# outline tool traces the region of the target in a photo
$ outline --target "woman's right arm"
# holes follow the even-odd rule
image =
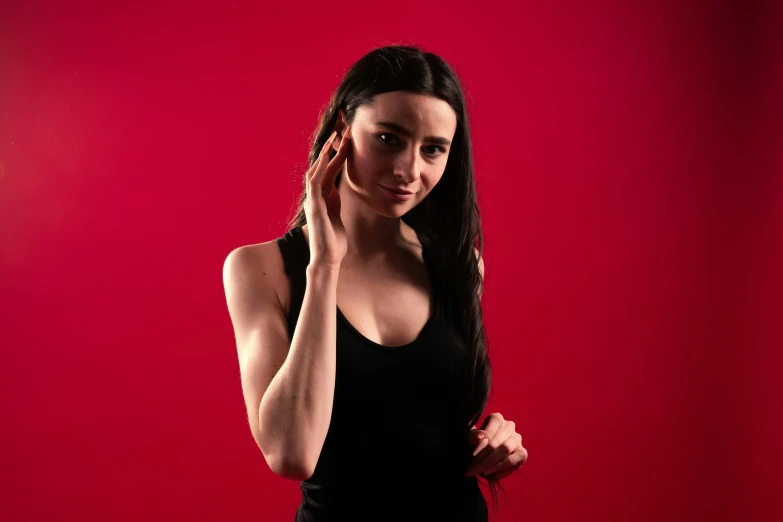
[[[243,391],[252,433],[270,468],[278,475],[294,480],[305,480],[312,475],[329,428],[333,403],[336,363],[336,291],[339,267],[311,263],[306,270],[307,284],[300,313],[293,337],[289,343],[286,318],[273,285],[266,275],[282,269],[272,255],[280,256],[277,245],[273,241],[263,245],[264,253],[260,255],[243,246],[231,252],[224,263],[223,278],[228,306],[235,332]]]
[[[334,183],[351,150],[350,127],[342,122],[340,134],[336,129],[325,142],[318,157],[305,174],[307,195],[304,206],[308,226],[310,261],[306,270],[306,288],[296,327],[289,346],[286,322],[274,285],[269,282],[266,274],[282,273],[281,255],[275,242],[264,243],[262,260],[255,260],[247,248],[235,249],[225,261],[223,275],[227,299],[236,334],[244,393],[255,440],[273,471],[279,475],[302,481],[312,475],[321,452],[330,423],[334,396],[336,365],[336,294],[340,265],[347,251],[347,237],[340,215],[340,196]],[[338,152],[331,156],[336,144]]]

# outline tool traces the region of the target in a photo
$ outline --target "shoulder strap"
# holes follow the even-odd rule
[[[281,252],[287,277],[289,278],[291,291],[290,302],[290,307],[287,319],[288,325],[289,339],[293,339],[293,335],[299,316],[304,296],[306,285],[306,269],[309,263],[309,249],[301,227],[295,227],[276,240]]]

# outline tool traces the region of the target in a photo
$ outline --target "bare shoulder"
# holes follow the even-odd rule
[[[263,288],[273,289],[277,295],[281,307],[287,300],[282,298],[287,290],[287,281],[281,252],[275,239],[265,242],[240,246],[232,250],[225,259],[223,269],[224,285],[236,285],[240,284],[246,287],[248,291],[259,291]]]

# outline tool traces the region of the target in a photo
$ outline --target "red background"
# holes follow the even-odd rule
[[[224,2],[48,4],[17,1],[0,7],[0,418],[0,520],[292,520],[301,496],[297,484],[270,472],[247,427],[233,334],[222,288],[222,263],[230,249],[279,237],[298,190],[316,117],[346,69],[369,49],[389,43],[414,43],[441,55],[459,71],[468,92],[485,239],[485,311],[495,383],[489,407],[515,422],[530,456],[520,473],[506,480],[498,521],[783,520],[783,274],[782,78],[781,9],[757,2],[580,2],[380,3],[327,2],[317,5]],[[374,471],[356,470],[358,480]]]

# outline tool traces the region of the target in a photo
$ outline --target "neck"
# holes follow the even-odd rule
[[[383,257],[399,249],[406,241],[405,227],[407,227],[399,217],[389,217],[378,214],[364,202],[360,200],[356,192],[346,186],[346,180],[343,180],[340,185],[344,190],[339,189],[341,200],[340,216],[345,227],[348,245],[348,250],[346,257],[358,260],[368,260],[374,258]]]

